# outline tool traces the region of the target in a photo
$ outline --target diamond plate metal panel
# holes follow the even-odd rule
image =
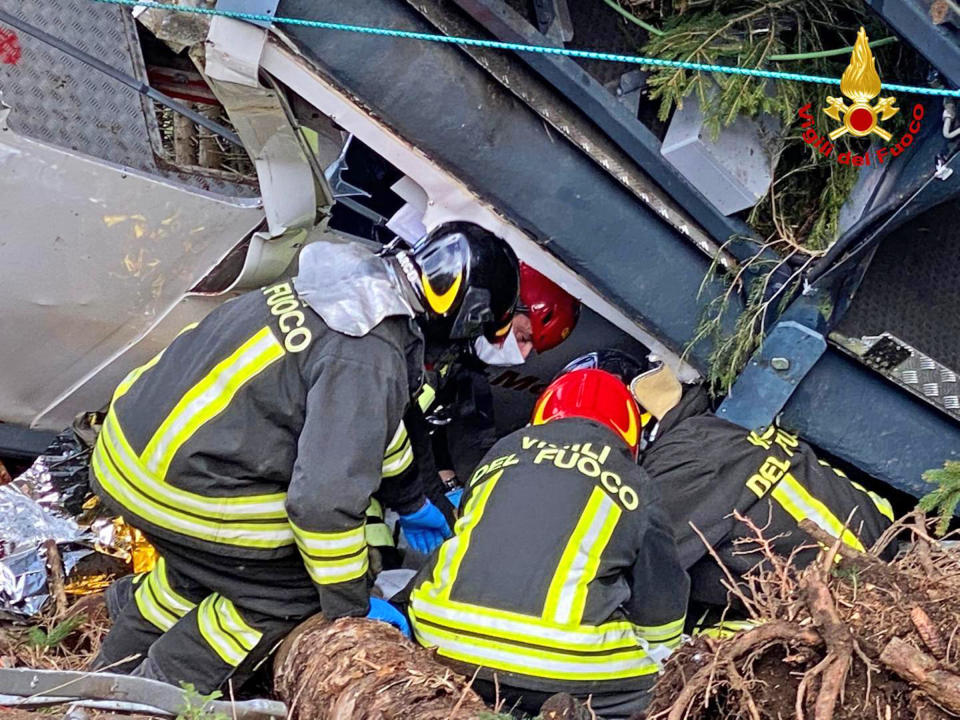
[[[960,419],[960,380],[957,373],[886,332],[880,336],[861,338],[861,342],[868,348],[862,356],[864,362],[899,385],[956,418]]]
[[[159,138],[152,102],[65,54],[21,32],[18,39],[23,53],[16,63],[0,63],[0,89],[4,103],[12,108],[8,121],[9,126],[19,134],[122,166],[128,167],[184,185],[226,195],[246,197],[256,196],[256,189],[205,175],[182,172],[158,159],[155,154]],[[0,0],[0,7],[132,76],[145,80],[145,73],[134,21],[127,9],[79,0]]]

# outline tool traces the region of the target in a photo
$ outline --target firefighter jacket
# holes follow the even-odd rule
[[[641,462],[658,487],[676,536],[681,561],[692,577],[691,600],[721,606],[728,602],[721,571],[690,524],[697,528],[717,552],[723,563],[737,577],[757,565],[758,556],[735,544],[738,538],[754,537],[748,527],[733,517],[734,510],[751,520],[771,542],[777,552],[785,557],[801,545],[812,545],[811,539],[796,526],[807,517],[828,533],[857,549],[868,548],[894,520],[890,502],[848,478],[842,471],[817,458],[811,447],[794,435],[773,425],[761,433],[749,432],[706,411],[705,393],[698,388],[688,389],[677,407],[666,415],[655,440]],[[815,545],[794,558],[799,567],[809,563],[817,553]],[[845,530],[844,525],[852,510],[857,509]]]
[[[575,417],[519,430],[498,441],[474,472],[465,491],[454,537],[444,543],[412,582],[408,610],[416,639],[449,660],[489,680],[493,670],[510,686],[542,691],[599,692],[641,686],[654,679],[659,664],[680,641],[688,592],[688,577],[678,562],[673,536],[652,485],[614,433],[596,422]]]
[[[382,498],[402,514],[414,511],[423,501],[421,491],[401,480],[416,475],[410,443],[401,419],[422,371],[422,337],[408,315],[389,315],[360,338],[333,331],[297,294],[290,282],[281,282],[227,302],[184,331],[164,351],[133,372],[117,387],[91,462],[95,490],[131,523],[170,543],[224,556],[265,560],[299,554],[320,595],[323,612],[330,617],[366,614],[368,554],[364,531],[365,512],[383,477]]]

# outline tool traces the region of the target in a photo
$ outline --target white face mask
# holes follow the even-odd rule
[[[494,345],[482,336],[476,339],[474,346],[478,358],[487,365],[502,366],[522,365],[525,361],[514,334],[511,330],[502,345]]]

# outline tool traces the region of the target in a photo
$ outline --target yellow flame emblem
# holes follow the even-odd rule
[[[615,422],[611,420],[611,422],[623,438],[631,448],[638,444],[639,434],[638,421],[632,403],[628,400],[626,404],[628,419],[628,427],[625,429]]]
[[[422,274],[421,278],[424,295],[428,303],[433,310],[441,316],[446,315],[455,301],[463,279],[463,273],[460,272],[448,290],[442,294],[435,291],[432,286],[429,279],[426,274]]]
[[[863,137],[873,133],[888,141],[892,138],[891,134],[878,126],[879,122],[887,120],[896,114],[899,109],[893,106],[897,99],[891,96],[879,99],[875,106],[869,102],[881,92],[881,82],[865,30],[862,26],[858,33],[849,64],[842,76],[840,86],[842,94],[854,102],[851,106],[846,105],[842,98],[827,97],[827,105],[823,110],[825,114],[837,121],[844,122],[842,126],[829,133],[829,137],[832,141],[847,133],[857,137]]]
[[[535,426],[544,424],[546,421],[544,414],[548,402],[554,391],[548,390],[542,397],[538,403],[535,410],[534,417],[531,424]]]

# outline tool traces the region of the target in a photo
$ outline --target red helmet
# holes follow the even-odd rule
[[[541,353],[556,347],[568,337],[576,325],[580,311],[580,302],[555,283],[529,266],[520,262],[520,302],[516,310],[529,316],[532,327],[532,343],[537,352]]]
[[[554,420],[571,417],[587,418],[599,422],[614,431],[627,444],[636,460],[639,450],[643,422],[640,409],[629,390],[617,377],[605,371],[596,369],[580,369],[563,374],[552,382],[539,397],[534,408],[531,425],[540,425]]]

